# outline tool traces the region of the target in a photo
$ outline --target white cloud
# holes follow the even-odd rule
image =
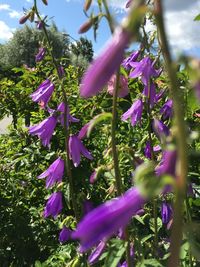
[[[3,10],[10,10],[10,5],[6,4],[0,4],[0,11]]]
[[[6,41],[10,39],[13,35],[13,32],[15,29],[9,27],[4,21],[0,21],[0,40],[2,40]]]
[[[17,19],[21,17],[23,14],[22,12],[19,12],[15,10],[11,10],[9,13],[10,18],[17,18]]]

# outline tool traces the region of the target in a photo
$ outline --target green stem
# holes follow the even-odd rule
[[[65,141],[66,157],[65,161],[66,169],[66,173],[69,180],[70,194],[71,199],[72,203],[73,210],[76,218],[78,221],[78,210],[75,196],[74,191],[73,179],[71,169],[70,155],[69,148],[69,141],[70,131],[68,126],[67,128],[67,107],[68,103],[66,93],[64,89],[64,86],[63,79],[60,75],[59,68],[59,66],[53,54],[53,50],[52,49],[51,44],[47,30],[44,24],[42,28],[47,41],[48,46],[51,56],[53,64],[56,70],[57,74],[61,87],[63,98],[65,104],[64,115],[64,127]],[[42,21],[41,17],[38,11],[37,4],[37,0],[34,0],[34,6],[36,14],[39,20]]]
[[[183,218],[183,206],[185,194],[186,186],[186,181],[188,164],[187,159],[187,151],[186,132],[184,118],[184,112],[181,92],[179,86],[178,81],[176,75],[176,69],[171,57],[171,56],[165,31],[162,7],[161,0],[154,0],[155,10],[155,17],[156,17],[162,51],[165,61],[167,70],[171,85],[171,93],[173,102],[175,126],[175,133],[177,145],[178,157],[178,162],[177,166],[178,168],[176,182],[176,191],[174,209],[174,214],[172,230],[171,236],[171,240],[170,251],[171,253],[168,264],[169,267],[174,267],[179,266],[179,258],[181,242],[182,238]]]
[[[111,32],[112,34],[114,31],[114,26],[113,19],[110,13],[107,2],[106,0],[102,0],[104,7],[106,11],[106,15],[109,25]]]

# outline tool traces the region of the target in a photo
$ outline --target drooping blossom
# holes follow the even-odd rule
[[[43,146],[50,146],[50,140],[52,136],[57,122],[57,118],[56,117],[52,115],[44,120],[40,123],[36,125],[32,126],[28,128],[30,134],[32,135],[36,135],[41,139]]]
[[[93,159],[92,155],[91,154],[85,147],[82,143],[81,140],[75,135],[71,135],[69,139],[69,146],[70,156],[72,160],[75,167],[78,167],[79,163],[80,165],[81,154],[87,158],[91,160]]]
[[[169,128],[161,121],[155,118],[153,120],[153,129],[158,138],[160,138],[162,141],[162,138],[169,135]]]
[[[94,205],[93,204],[90,200],[86,199],[83,203],[83,214],[85,215],[91,211],[93,208],[94,210]]]
[[[71,239],[71,235],[72,231],[68,228],[64,226],[59,235],[59,240],[61,244],[62,242],[62,244],[70,240]]]
[[[129,64],[132,62],[135,62],[139,56],[140,52],[141,51],[134,51],[130,56],[123,60],[122,64],[121,64],[125,69],[129,70],[133,67]]]
[[[62,180],[63,175],[64,171],[64,160],[59,157],[59,158],[52,163],[49,167],[49,168],[37,177],[40,179],[42,179],[47,177],[46,182],[46,188],[49,188],[53,186],[56,182],[60,183]]]
[[[106,241],[100,241],[96,248],[95,248],[89,256],[88,259],[89,264],[92,265],[96,263],[103,252],[105,250],[106,246]]]
[[[95,95],[101,91],[103,87],[109,80],[112,75],[118,68],[123,59],[124,51],[128,44],[131,38],[131,34],[124,29],[118,28],[115,32],[112,38],[111,38],[102,52],[91,64],[85,74],[82,80],[80,88],[80,93],[82,97],[87,98]]]
[[[160,72],[160,71],[155,69],[154,67],[154,63],[152,61],[149,57],[145,57],[139,62],[131,62],[130,64],[133,69],[134,67],[134,70],[130,72],[130,73],[129,77],[132,78],[141,77],[143,84],[147,86],[150,82],[150,78],[153,77],[158,77]]]
[[[23,24],[30,18],[31,14],[32,13],[29,13],[24,15],[19,19],[19,23],[22,24]]]
[[[165,120],[171,117],[172,117],[172,111],[173,113],[172,108],[173,103],[171,99],[169,99],[163,106],[160,110],[161,115],[162,113],[162,118]]]
[[[82,221],[80,221],[75,232],[72,233],[72,238],[81,240],[80,241],[81,246],[80,249],[83,253],[97,244],[102,240],[110,238],[113,234],[117,234],[118,230],[122,227],[126,226],[130,220],[132,216],[136,215],[138,211],[144,206],[145,200],[141,195],[137,188],[134,187],[129,190],[123,195],[115,199],[106,202],[90,212],[84,217]]]
[[[151,150],[151,148],[150,141],[147,141],[146,144],[144,151],[144,154],[146,158],[151,159],[152,159]],[[157,152],[161,150],[161,147],[158,145],[154,146],[153,147],[153,152]]]
[[[145,85],[144,88],[143,93],[142,91],[143,95],[145,95],[148,99],[148,101],[151,109],[154,106],[155,102],[155,98],[156,94],[155,85],[154,83],[151,83],[149,87],[149,85]]]
[[[131,120],[131,124],[132,126],[136,125],[137,122],[141,120],[143,108],[143,103],[141,99],[136,100],[132,105],[131,108],[126,111],[122,116],[122,118],[121,116],[122,121],[126,121],[129,117]]]
[[[163,88],[161,91],[156,94],[155,98],[155,102],[157,102],[162,99],[162,98],[166,92],[165,88],[164,90]]]
[[[58,117],[58,119],[64,128],[64,116],[65,108],[65,104],[66,103],[62,102],[58,105],[57,111],[61,112],[61,113]],[[66,105],[66,116],[67,114],[66,122],[66,126],[69,127],[69,123],[74,122],[75,122],[75,123],[80,121],[80,120],[74,117],[70,114],[70,110],[68,105]]]
[[[55,87],[53,83],[48,79],[47,79],[43,82],[42,82],[36,90],[36,91],[31,94],[30,96],[34,102],[42,102],[45,108],[50,99]]]
[[[40,30],[43,28],[44,24],[44,22],[42,21],[36,21],[36,28]]]
[[[44,47],[40,47],[38,52],[35,57],[35,61],[38,62],[42,61],[46,53],[46,49]]]
[[[87,136],[87,132],[90,125],[91,121],[89,122],[83,126],[79,132],[78,137],[79,139],[83,139]]]
[[[63,207],[62,202],[62,193],[60,192],[54,192],[49,198],[48,200],[43,214],[45,218],[51,216],[55,219],[61,211]]]
[[[165,150],[164,152],[163,150],[162,158],[160,163],[155,169],[156,174],[160,176],[160,175],[167,174],[173,176],[175,176],[176,164],[177,159],[177,155],[176,150]]]
[[[166,202],[163,202],[161,207],[161,211],[162,223],[164,224],[168,224],[172,217],[172,208],[170,204]]]
[[[123,98],[124,97],[128,95],[129,93],[128,85],[128,81],[126,77],[122,75],[120,75],[119,83],[118,96],[119,97]],[[116,78],[116,74],[113,74],[108,82],[107,91],[110,95],[113,95],[115,88]]]

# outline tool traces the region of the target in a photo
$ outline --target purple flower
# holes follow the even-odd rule
[[[122,116],[122,118],[121,116],[122,121],[126,121],[129,118],[131,118],[131,124],[132,126],[136,125],[137,122],[141,120],[142,112],[143,108],[143,104],[141,99],[136,100],[132,105],[131,108],[126,111]]]
[[[152,77],[158,77],[159,73],[159,71],[155,70],[154,65],[149,57],[146,57],[139,62],[131,62],[130,64],[134,69],[130,74],[129,76],[132,78],[141,77],[143,84],[147,86],[149,84],[151,76]]]
[[[160,112],[162,115],[164,120],[168,119],[168,118],[172,117],[172,107],[173,103],[171,99],[169,99],[163,106],[160,110]]]
[[[80,163],[81,154],[87,158],[91,160],[93,159],[92,155],[91,154],[85,147],[82,143],[80,139],[75,135],[71,136],[70,135],[69,142],[69,146],[70,156],[72,160],[75,167],[77,167]]]
[[[196,95],[197,98],[200,103],[200,81],[198,81],[195,85],[194,87]]]
[[[166,90],[164,89],[162,90],[157,94],[156,93],[155,100],[157,103],[163,96],[166,92]]]
[[[57,121],[56,117],[52,116],[50,116],[37,125],[32,126],[28,128],[31,135],[37,135],[42,141],[43,146],[50,146],[50,140],[53,134]]]
[[[43,28],[44,22],[42,21],[37,21],[36,24],[36,28],[40,30]]]
[[[40,84],[38,88],[37,88],[35,92],[33,92],[30,96],[34,102],[42,102],[44,107],[46,106],[50,99],[55,87],[53,83],[48,79],[46,80]]]
[[[144,151],[144,154],[146,158],[151,159],[152,158],[151,154],[151,150],[150,141],[147,141],[146,144]],[[153,152],[157,152],[161,150],[161,147],[158,145],[157,145],[153,147]]]
[[[49,167],[49,168],[37,177],[40,179],[42,179],[47,177],[46,184],[46,188],[49,188],[53,186],[56,182],[60,183],[62,180],[63,175],[64,171],[64,159],[63,161],[60,157],[52,163]]]
[[[168,224],[172,217],[172,208],[170,204],[165,202],[163,202],[161,208],[161,215],[163,224]]]
[[[91,121],[89,122],[83,126],[79,132],[78,137],[80,139],[84,139],[86,137],[88,129],[91,123]]]
[[[64,128],[64,117],[65,107],[65,103],[63,102],[61,102],[58,107],[57,110],[57,111],[61,112],[61,114],[58,118],[58,119]],[[70,110],[68,104],[66,107],[66,113],[67,117],[66,122],[67,128],[69,125],[69,123],[74,122],[79,122],[79,119],[76,118],[71,115],[70,114]]]
[[[120,197],[111,200],[106,202],[90,212],[83,219],[78,225],[76,231],[72,234],[72,238],[80,240],[81,245],[80,249],[83,253],[92,247],[102,240],[110,238],[114,234],[116,234],[121,227],[125,227],[133,216],[141,209],[145,202],[144,198],[141,195],[137,188],[132,188],[125,193],[125,194]]]
[[[63,243],[61,244],[65,243],[65,242],[70,240],[72,231],[68,228],[64,226],[59,235],[59,239],[60,243]]]
[[[128,85],[128,81],[127,78],[122,75],[120,75],[119,84],[118,97],[121,97],[122,98],[128,95],[129,93]],[[113,95],[113,93],[115,89],[116,80],[116,76],[117,75],[113,74],[108,82],[108,87],[107,92],[111,95]]]
[[[169,134],[169,130],[167,126],[161,121],[158,121],[160,120],[154,118],[153,121],[153,129],[158,138],[161,138],[161,140],[164,136],[168,136]]]
[[[155,169],[156,174],[159,176],[165,174],[172,175],[170,176],[175,176],[176,165],[177,155],[176,151],[174,150],[167,150],[163,152],[162,158],[160,163]]]
[[[64,77],[65,73],[63,66],[59,66],[58,69],[59,77],[62,77],[60,78]]]
[[[106,246],[106,242],[104,241],[100,241],[100,243],[98,245],[90,255],[88,259],[89,264],[91,265],[96,263],[103,252]]]
[[[92,185],[96,180],[97,176],[97,174],[96,169],[90,176],[90,179],[89,180]]]
[[[48,200],[43,214],[45,218],[51,215],[55,219],[61,211],[63,207],[62,202],[62,193],[60,192],[54,192],[56,193],[52,193],[52,194],[49,198]]]
[[[152,82],[150,86],[146,85],[144,86],[143,95],[144,95],[149,99],[149,103],[151,108],[154,106],[156,93],[155,86],[154,82],[153,84]]]
[[[43,47],[39,48],[38,54],[35,56],[35,61],[38,62],[42,61],[46,53],[46,49]]]
[[[132,68],[130,64],[131,62],[135,62],[137,59],[140,53],[140,51],[134,51],[128,58],[124,59],[121,65],[126,69],[129,70]]]
[[[87,198],[83,203],[83,214],[85,215],[91,211],[93,209],[94,209],[93,203],[89,200]]]
[[[107,45],[103,51],[93,62],[88,69],[84,75],[80,89],[80,93],[82,97],[87,98],[95,95],[100,92],[103,87],[109,80],[111,76],[118,68],[123,59],[124,51],[129,42],[131,38],[131,34],[126,31],[127,30],[121,29],[117,29],[112,38]]]

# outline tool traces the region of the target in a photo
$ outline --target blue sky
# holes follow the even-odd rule
[[[164,0],[165,18],[168,37],[174,53],[179,53],[185,51],[191,54],[200,56],[200,22],[194,22],[193,20],[196,15],[200,13],[200,0]],[[82,11],[84,0],[48,0],[48,6],[44,5],[41,0],[38,0],[39,6],[41,13],[50,17],[54,17],[53,19],[61,32],[64,30],[68,33],[75,39],[79,39],[78,31],[79,27],[87,19]],[[23,8],[30,8],[33,0],[0,0],[0,43],[4,43],[10,39],[15,29],[19,27],[18,21],[23,12]],[[94,43],[93,35],[92,31],[86,34],[87,38],[93,41],[95,53],[98,53],[106,41],[111,36],[106,24],[105,20],[103,20],[98,34],[97,43]],[[116,16],[119,22],[127,13],[127,11],[124,7],[127,0],[108,0],[109,5],[112,7],[112,11]],[[148,25],[147,29],[152,29],[152,25]],[[95,4],[93,8],[95,11]],[[95,2],[98,0],[92,0]]]

